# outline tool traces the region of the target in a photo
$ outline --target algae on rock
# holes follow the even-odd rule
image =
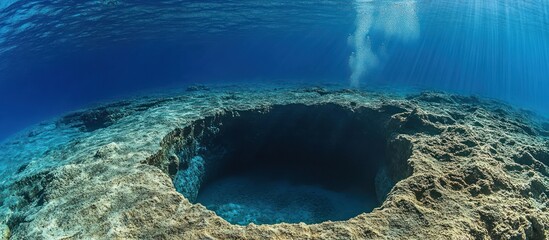
[[[13,213],[2,228],[1,237],[15,239],[62,238],[68,236],[83,238],[137,239],[407,239],[411,238],[434,239],[549,239],[549,177],[547,164],[549,153],[547,126],[539,123],[547,121],[497,102],[464,96],[428,92],[404,96],[381,92],[349,91],[333,86],[322,90],[283,85],[248,88],[236,86],[212,87],[207,91],[192,91],[153,98],[141,98],[76,113],[52,122],[40,124],[0,145],[0,211]],[[177,181],[193,178],[176,174],[183,169],[201,170],[199,157],[208,162],[209,157],[191,152],[184,156],[180,153],[189,142],[187,126],[207,118],[214,120],[233,114],[276,111],[276,106],[298,105],[308,112],[307,106],[339,106],[349,110],[344,114],[367,113],[359,116],[382,116],[376,124],[390,130],[387,148],[380,150],[389,152],[385,173],[378,173],[379,194],[384,195],[390,185],[394,184],[379,208],[344,221],[330,221],[314,224],[235,225],[227,222],[200,204],[194,204],[176,190]],[[207,126],[196,125],[192,136],[198,136]],[[214,148],[208,153],[217,153]]]
[[[3,240],[8,240],[10,237],[10,230],[8,226],[4,224],[3,224],[1,225],[0,226],[0,239]]]

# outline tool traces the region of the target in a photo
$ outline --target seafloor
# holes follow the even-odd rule
[[[549,238],[549,123],[529,112],[517,110],[499,102],[473,97],[430,92],[405,94],[345,89],[335,86],[311,87],[283,85],[277,86],[241,86],[195,86],[181,92],[122,101],[74,113],[35,126],[0,145],[0,239],[545,239]],[[200,200],[200,187],[217,179],[210,177],[229,169],[235,173],[241,168],[268,173],[284,172],[284,166],[290,166],[297,172],[317,172],[321,174],[287,175],[301,181],[313,180],[337,190],[349,185],[366,189],[380,202],[374,210],[369,209],[341,221],[325,221],[315,224],[298,223],[264,224],[231,224],[202,205],[191,203]],[[258,163],[246,154],[246,149],[262,149],[263,153],[281,154],[285,152],[259,145],[253,135],[273,136],[269,146],[289,148],[300,135],[292,133],[302,131],[322,139],[322,129],[332,133],[343,132],[344,141],[312,142],[299,153],[313,155],[319,150],[318,159],[305,159],[299,164],[284,161],[284,154],[266,164]],[[338,154],[347,159],[356,159],[349,162],[338,159]],[[229,157],[230,149],[241,149]],[[329,219],[330,215],[310,220]]]

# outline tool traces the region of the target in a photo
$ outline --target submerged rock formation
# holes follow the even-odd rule
[[[517,110],[493,101],[441,93],[426,93],[403,95],[332,88],[304,88],[292,86],[238,87],[232,86],[198,89],[181,94],[133,99],[71,114],[54,121],[38,125],[0,145],[0,239],[78,239],[82,238],[131,239],[398,239],[404,238],[447,239],[544,239],[549,237],[549,123],[531,113]],[[287,175],[295,181],[314,181],[337,191],[350,183],[374,195],[380,206],[342,221],[326,221],[315,224],[295,223],[235,225],[228,222],[195,201],[202,188],[228,174],[248,167],[251,173],[267,169],[283,169],[290,164],[294,172],[315,169],[323,174]],[[268,136],[277,147],[288,148],[303,136],[320,141],[307,143],[296,153],[300,156],[315,156],[316,162],[283,161],[294,156],[286,156],[257,142],[258,137]],[[251,149],[266,156],[276,155],[280,161],[269,159],[254,161],[241,149]],[[340,132],[347,142],[330,138]],[[259,128],[243,129],[239,124]],[[341,151],[341,158],[331,155]],[[331,133],[323,136],[322,128]],[[316,133],[320,134],[318,138],[310,138]],[[338,179],[345,172],[345,179]]]

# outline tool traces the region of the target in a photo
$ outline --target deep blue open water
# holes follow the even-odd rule
[[[184,1],[149,1],[101,0],[87,1],[55,0],[48,1],[4,0],[0,2],[0,140],[30,125],[91,104],[138,93],[176,88],[192,83],[264,81],[336,82],[355,87],[392,86],[396,88],[411,87],[478,95],[502,100],[545,115],[549,112],[549,1],[513,0],[418,1],[333,0],[311,1],[298,0]]]

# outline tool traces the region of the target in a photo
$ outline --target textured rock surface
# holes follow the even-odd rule
[[[198,88],[183,94],[131,100],[71,114],[55,121],[41,124],[0,145],[0,232],[4,238],[11,232],[11,239],[74,239],[87,238],[132,239],[335,239],[403,238],[454,239],[549,239],[549,124],[527,112],[518,111],[499,103],[475,98],[437,93],[426,93],[404,96],[379,92],[352,91],[333,87],[319,88],[302,88],[293,86],[231,87]],[[272,105],[296,104],[308,105],[337,104],[356,111],[373,111],[387,116],[383,123],[391,134],[386,150],[392,153],[387,172],[389,178],[397,182],[381,206],[370,213],[364,213],[346,221],[315,224],[231,225],[201,205],[191,203],[177,192],[172,181],[177,174],[171,170],[180,163],[166,149],[175,143],[186,141],[182,130],[192,122],[205,117],[247,110],[268,111]]]

